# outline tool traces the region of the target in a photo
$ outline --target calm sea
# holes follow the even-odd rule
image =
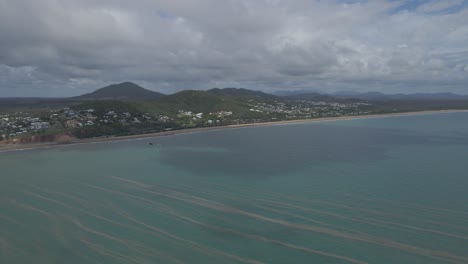
[[[209,263],[468,263],[468,113],[447,113],[428,115],[380,118],[221,130],[122,142],[82,145],[0,154],[0,263]]]

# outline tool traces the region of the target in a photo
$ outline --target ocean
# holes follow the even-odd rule
[[[46,149],[0,153],[0,263],[208,263],[425,263],[468,263],[468,113],[442,113],[436,114],[372,118],[217,130],[137,140],[57,147]]]

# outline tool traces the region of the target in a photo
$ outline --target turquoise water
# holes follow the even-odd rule
[[[131,141],[73,146],[0,154],[0,263],[357,263],[468,263],[468,113],[447,113],[429,115],[380,118],[221,130]]]

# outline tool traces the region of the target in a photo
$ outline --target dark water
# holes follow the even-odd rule
[[[123,142],[75,146],[0,154],[0,263],[357,263],[468,263],[468,113],[452,113],[417,116],[395,117],[213,131]]]

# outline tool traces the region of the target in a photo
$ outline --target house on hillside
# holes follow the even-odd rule
[[[47,122],[32,122],[31,125],[31,129],[34,130],[41,130],[46,129],[50,127],[50,124]]]

